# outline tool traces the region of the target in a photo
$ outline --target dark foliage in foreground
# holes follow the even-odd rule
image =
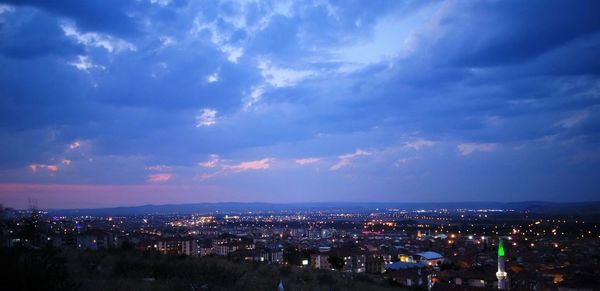
[[[0,290],[187,290],[276,290],[279,280],[283,281],[286,290],[399,290],[397,286],[392,286],[378,276],[349,274],[335,271],[315,270],[284,265],[280,266],[249,262],[235,262],[219,257],[204,257],[168,256],[155,253],[129,250],[95,251],[65,250],[60,251],[49,249],[38,250],[24,248],[0,250],[3,268],[0,286]]]
[[[11,248],[12,249],[0,248],[0,260],[1,264],[0,271],[0,290],[45,290],[49,291],[56,290],[61,290],[65,291],[74,290],[78,290],[79,285],[69,278],[65,263],[65,259],[59,255],[57,251],[49,248],[38,250],[21,247]]]

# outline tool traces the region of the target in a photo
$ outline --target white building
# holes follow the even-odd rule
[[[418,253],[413,256],[414,263],[415,262],[424,262],[428,264],[426,265],[435,266],[441,264],[445,262],[445,258],[440,254],[436,252],[431,251],[427,251],[425,252]]]

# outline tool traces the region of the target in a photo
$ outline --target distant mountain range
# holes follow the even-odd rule
[[[80,216],[85,215],[95,216],[116,215],[169,214],[214,213],[237,213],[253,211],[262,212],[268,211],[305,210],[329,210],[340,209],[357,211],[358,210],[393,209],[410,210],[417,210],[422,209],[427,210],[444,208],[449,210],[460,209],[486,209],[515,210],[528,210],[534,213],[546,213],[592,215],[600,215],[600,201],[586,202],[570,202],[566,203],[534,201],[504,203],[500,202],[449,202],[427,203],[349,202],[295,203],[283,204],[258,202],[254,203],[229,202],[217,203],[204,203],[157,205],[149,205],[107,208],[83,209],[61,209],[47,210],[52,215]]]

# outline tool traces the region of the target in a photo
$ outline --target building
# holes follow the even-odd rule
[[[331,265],[329,262],[329,254],[317,253],[319,254],[311,254],[311,266],[316,269],[332,269]]]
[[[316,254],[311,254],[311,266],[316,269],[331,269],[333,268],[330,262],[330,257],[337,257],[342,259],[344,264],[341,270],[347,272],[361,273],[365,272],[366,266],[366,256],[362,252],[348,249],[335,249],[328,252],[324,252]]]
[[[191,256],[198,256],[198,245],[196,240],[191,238],[172,238],[166,240],[158,241],[156,246],[158,251],[162,254],[181,254]]]
[[[204,241],[198,244],[198,255],[201,256],[208,256],[213,254],[213,249],[212,242],[208,241]]]
[[[77,246],[78,248],[94,250],[113,248],[116,244],[116,240],[115,236],[111,233],[99,230],[90,230],[80,234],[76,236],[77,242]]]
[[[228,234],[223,234],[218,238],[213,240],[212,245],[212,254],[220,256],[227,256],[232,253],[238,250],[255,250],[255,245],[252,241],[247,239],[248,238],[243,239],[239,236]]]
[[[400,261],[392,263],[391,263],[385,266],[385,269],[395,270],[406,269],[420,268],[424,268],[430,266],[425,262],[420,262],[422,261],[416,262],[405,262]]]
[[[421,268],[410,268],[406,269],[392,270],[384,275],[384,276],[399,284],[409,287],[424,287],[428,286],[431,272],[427,269]]]
[[[239,249],[235,251],[229,253],[229,256],[234,259],[241,260],[260,262],[275,264],[281,264],[283,261],[283,252],[281,249],[273,248],[268,248],[264,248],[252,249]]]
[[[498,271],[496,272],[496,276],[498,280],[498,289],[503,290],[508,290],[509,288],[508,275],[506,271],[505,264],[505,254],[502,240],[500,238],[499,242],[498,251]]]
[[[197,242],[194,238],[190,240],[182,240],[181,243],[181,254],[184,254],[190,256],[197,256],[198,254],[198,247]]]
[[[445,262],[445,258],[440,254],[436,252],[431,251],[427,251],[425,252],[418,253],[413,256],[414,263],[415,262],[424,262],[431,266],[435,266],[443,264]]]
[[[213,244],[212,252],[214,255],[223,256],[227,256],[231,253],[235,252],[239,249],[238,245],[233,243],[228,243],[226,244]]]
[[[379,274],[383,273],[385,270],[385,261],[384,256],[377,254],[371,254],[366,256],[365,263],[365,271],[366,273]]]
[[[278,247],[275,247],[271,248],[265,248],[266,260],[270,263],[279,264],[283,263],[283,249]]]

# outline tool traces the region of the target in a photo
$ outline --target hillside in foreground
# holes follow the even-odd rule
[[[39,250],[19,248],[0,250],[0,258],[3,263],[2,280],[7,290],[215,290],[277,290],[280,279],[287,290],[403,290],[376,276],[349,274],[335,271],[317,270],[286,266],[269,265],[249,262],[237,262],[215,257],[202,257],[170,256],[144,252],[119,250],[107,251],[86,251],[72,250],[59,252],[51,249]]]

